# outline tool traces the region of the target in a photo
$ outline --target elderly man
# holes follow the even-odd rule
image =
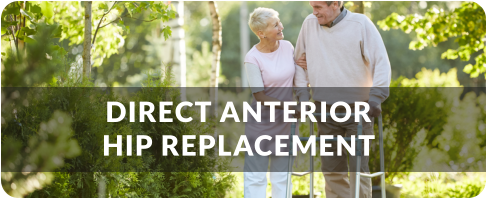
[[[294,55],[296,62],[300,67],[296,67],[295,79],[296,91],[299,101],[307,101],[311,98],[309,91],[306,87],[310,84],[315,102],[324,102],[331,104],[337,101],[345,101],[353,108],[354,101],[363,101],[368,102],[370,107],[369,116],[376,117],[381,113],[381,104],[388,97],[391,72],[388,56],[380,34],[374,24],[363,14],[352,13],[343,7],[343,1],[310,1],[313,11],[304,21],[297,41]],[[354,197],[355,185],[356,158],[351,156],[347,165],[347,156],[322,156],[321,160],[323,173],[326,181],[325,190],[327,198],[342,197]],[[330,120],[318,124],[320,135],[340,135],[349,137],[357,133],[357,124],[352,119],[342,123]],[[371,197],[372,193],[370,178],[360,178],[360,197]],[[369,172],[368,165],[368,157],[362,156],[360,172]],[[368,135],[373,135],[373,123],[364,123],[363,134]],[[331,150],[336,154],[336,145],[332,145]],[[316,103],[317,110],[321,110],[320,103]],[[338,108],[336,112],[346,111]],[[350,181],[348,176],[350,170]]]

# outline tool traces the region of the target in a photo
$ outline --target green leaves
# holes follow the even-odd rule
[[[171,37],[172,32],[170,27],[169,26],[165,26],[162,31],[165,39],[166,41],[169,37],[170,35]]]
[[[27,36],[23,38],[23,41],[30,44],[34,44],[38,42],[37,41],[28,36]]]
[[[41,12],[41,8],[37,5],[31,5],[30,2],[27,2],[27,5],[30,5],[28,9],[26,9],[35,14],[42,14]]]
[[[20,31],[23,31],[27,36],[30,35],[34,35],[37,31],[34,29],[32,29],[28,27],[24,27],[20,29],[22,30]]]
[[[4,17],[8,15],[19,15],[20,13],[20,6],[18,2],[13,2],[11,3],[5,7],[5,8],[2,13],[2,21]]]
[[[52,36],[54,38],[60,38],[62,34],[63,29],[62,25],[58,25],[60,26],[57,26],[55,30],[53,31]]]
[[[418,49],[420,50],[429,45],[435,46],[442,42],[446,41],[450,38],[457,37],[456,42],[461,46],[457,49],[449,49],[441,55],[442,58],[453,59],[459,58],[463,61],[469,61],[472,54],[484,50],[484,53],[479,54],[476,58],[476,65],[470,64],[464,67],[464,72],[470,74],[472,78],[476,77],[480,74],[485,74],[485,62],[482,62],[485,58],[486,15],[484,11],[477,3],[471,2],[463,2],[461,6],[450,12],[446,12],[435,8],[429,9],[424,16],[416,15],[401,16],[396,13],[389,15],[386,19],[382,20],[377,23],[382,30],[396,29],[400,29],[408,34],[411,30],[415,30],[416,36],[416,40],[410,42],[409,48],[414,50]]]
[[[131,17],[133,17],[134,12],[136,12],[136,6],[134,4],[136,3],[132,2],[126,2],[124,5]]]
[[[53,53],[59,55],[59,56],[63,56],[67,55],[67,51],[65,51],[65,49],[58,45],[52,45],[52,47],[51,48]]]
[[[172,19],[176,17],[177,12],[173,10],[170,10],[168,14],[170,19]]]
[[[458,53],[457,51],[452,49],[448,49],[446,52],[442,53],[441,58],[443,59],[447,58],[448,59],[457,59],[458,57]]]
[[[54,9],[54,8],[52,3],[47,1],[43,1],[40,3],[40,7],[44,16],[46,17],[47,22],[52,24],[53,23]]]
[[[30,9],[26,9],[36,16],[36,19],[39,19],[42,15],[42,11],[41,7],[40,7],[37,5],[32,5],[28,8]],[[30,2],[27,2],[27,5],[30,5]]]
[[[130,27],[127,25],[128,26],[124,25],[124,21],[121,21],[121,20],[116,24],[123,29],[124,32],[125,30],[126,34],[130,34]]]
[[[103,10],[104,10],[104,12],[108,11],[108,6],[104,3],[100,3],[98,7],[98,9]]]
[[[20,9],[20,13],[29,18],[29,20],[33,21],[34,19],[35,21],[34,15],[30,13],[29,12],[22,9]]]

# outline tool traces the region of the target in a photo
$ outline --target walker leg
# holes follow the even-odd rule
[[[313,198],[314,196],[314,191],[313,187],[314,183],[314,171],[313,157],[311,153],[310,154],[310,198]],[[314,131],[314,126],[311,120],[310,121],[310,136],[313,135]]]
[[[293,122],[291,125],[291,134],[289,138],[290,144],[289,153],[288,170],[287,178],[286,193],[286,198],[290,198],[292,197],[291,192],[291,183],[292,165],[292,142],[293,136],[295,133],[296,124]]]
[[[356,174],[355,183],[355,198],[359,198],[360,190],[360,177],[361,157],[361,144],[360,140],[358,140],[359,135],[363,134],[362,133],[362,119],[360,119],[357,128],[357,138],[358,142],[356,144],[356,162],[357,160],[356,167],[356,171],[355,176]]]
[[[378,118],[379,137],[380,151],[380,162],[381,172],[383,172],[383,174],[381,176],[381,192],[382,198],[386,198],[385,177],[384,161],[384,157],[383,140],[383,131],[382,120],[382,116],[381,114]]]
[[[355,198],[359,198],[360,188],[360,167],[359,169],[360,165],[361,157],[359,156],[357,156],[357,168],[358,168],[355,175],[356,175],[355,182]]]

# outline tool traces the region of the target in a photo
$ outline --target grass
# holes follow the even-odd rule
[[[472,172],[468,173],[462,172],[440,172],[442,173],[421,172],[417,173],[411,173],[400,179],[395,179],[395,184],[402,184],[401,198],[472,198],[480,194],[484,189],[486,181],[486,172]],[[293,187],[293,195],[305,195],[309,194],[309,175],[308,175],[302,177],[292,176]],[[243,198],[243,173],[234,173],[236,179],[236,183],[233,189],[228,191],[225,197],[232,198]],[[320,193],[319,197],[325,197],[324,186],[325,182],[321,172],[314,172],[314,187],[315,193]],[[271,187],[270,182],[268,179],[267,197],[271,197]]]
[[[446,172],[438,173],[439,172],[429,173],[421,172],[423,173],[411,173],[405,178],[397,180],[397,183],[403,185],[403,189],[401,191],[401,197],[406,198],[471,198],[480,194],[484,189],[486,181],[486,172],[471,172],[467,173],[463,172],[459,173],[455,172],[444,173]]]

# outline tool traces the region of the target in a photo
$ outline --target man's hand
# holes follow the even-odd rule
[[[304,52],[301,57],[297,60],[295,61],[297,65],[301,67],[306,70],[307,70],[306,54]]]
[[[370,107],[370,111],[369,109],[368,115],[371,117],[378,117],[381,113],[381,104],[379,104],[376,102],[375,102],[371,101],[373,102],[368,102],[368,103]]]

